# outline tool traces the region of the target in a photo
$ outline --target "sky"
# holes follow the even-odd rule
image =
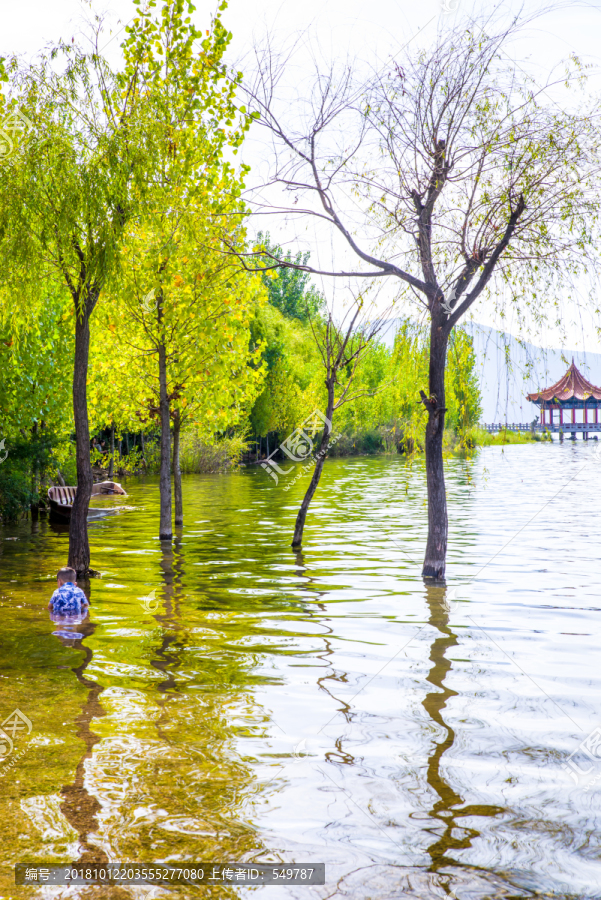
[[[233,34],[230,60],[243,60],[250,52],[254,41],[269,31],[278,43],[296,42],[318,44],[322,55],[335,59],[381,60],[384,66],[402,45],[426,46],[436,38],[437,29],[444,29],[458,17],[492,7],[470,0],[423,0],[419,4],[403,0],[304,0],[231,0],[222,18]],[[105,53],[116,65],[124,27],[134,14],[132,0],[100,0],[91,4],[74,0],[21,0],[18,4],[5,4],[0,42],[0,54],[17,53],[28,59],[49,43],[79,35],[93,14],[102,14],[106,23]],[[542,14],[512,49],[513,57],[521,67],[543,80],[549,73],[561,71],[562,61],[575,52],[590,68],[589,89],[597,93],[601,90],[601,0],[589,3],[566,3]],[[337,240],[310,227],[284,233],[287,227],[283,222],[277,236],[287,243],[311,250],[313,260],[340,258],[346,251]],[[595,334],[595,327],[601,324],[594,316],[585,312],[569,328],[565,346],[599,352],[601,345]],[[268,165],[260,140],[251,137],[244,150],[255,172]],[[199,26],[205,27],[215,6],[213,2],[198,0],[195,17]],[[498,7],[508,16],[522,8],[528,13],[540,10],[540,3],[527,2],[521,7],[509,0]],[[484,324],[499,328],[500,323],[489,308],[476,308],[473,315]],[[323,278],[319,287],[334,298],[346,290],[348,286]],[[562,342],[555,328],[550,325],[542,342],[548,346],[560,346]],[[517,326],[510,320],[505,320],[503,328],[515,334]],[[303,50],[298,56],[303,66]]]

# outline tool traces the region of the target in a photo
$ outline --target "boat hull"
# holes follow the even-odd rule
[[[75,499],[77,488],[72,486],[54,486],[48,490],[48,499],[50,515],[51,519],[58,522],[69,522],[71,517],[73,503]],[[112,495],[121,495],[126,496],[126,493],[119,483],[111,481],[96,483],[92,486],[91,498],[95,498]]]
[[[72,505],[63,505],[48,497],[49,511],[49,515],[51,519],[60,522],[69,522],[71,517]]]

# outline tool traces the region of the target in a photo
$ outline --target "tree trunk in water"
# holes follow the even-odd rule
[[[32,501],[30,507],[31,509],[32,519],[38,518],[39,506],[39,493],[40,489],[39,480],[39,464],[37,455],[33,466],[31,483]],[[31,429],[34,442],[37,437],[38,431],[38,424],[36,420]]]
[[[110,442],[110,457],[108,473],[108,480],[111,480],[113,478],[114,466],[115,440],[115,429],[114,424],[111,425]]]
[[[319,483],[325,461],[326,454],[332,429],[332,422],[334,399],[334,382],[328,385],[328,404],[326,412],[328,423],[324,425],[324,429],[316,459],[316,463],[312,478],[298,513],[296,521],[292,544],[292,548],[296,549],[301,548],[306,516],[308,509]]]
[[[159,536],[161,540],[172,540],[171,486],[171,462],[170,405],[167,390],[167,377],[166,346],[162,343],[158,347],[159,369],[160,404],[161,434],[160,490],[160,523]]]
[[[87,407],[87,378],[90,334],[89,319],[97,298],[97,294],[93,299],[89,295],[83,309],[76,305],[75,341],[73,384],[73,402],[76,444],[77,489],[70,518],[68,565],[76,571],[78,578],[88,575],[90,564],[90,553],[87,528],[87,516],[92,489],[93,479],[90,458],[90,443]]]
[[[183,507],[181,477],[180,460],[180,429],[181,425],[179,412],[174,419],[173,452],[174,493],[175,509],[175,526],[183,526]]]
[[[445,414],[445,371],[448,336],[444,331],[440,323],[433,318],[431,326],[430,341],[429,384],[430,398],[429,413],[425,441],[428,505],[428,538],[422,573],[422,577],[439,581],[444,580],[445,575],[448,529],[446,494],[442,451]]]

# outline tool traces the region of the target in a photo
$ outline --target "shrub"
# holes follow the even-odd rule
[[[385,450],[385,444],[383,436],[378,430],[374,428],[361,433],[349,434],[342,434],[335,442],[328,454],[333,457],[340,457],[358,455],[373,455],[381,452]]]
[[[183,474],[206,474],[222,472],[239,465],[242,454],[247,450],[247,441],[243,436],[239,435],[219,439],[212,442],[197,433],[189,431],[182,434],[180,444],[180,467]]]

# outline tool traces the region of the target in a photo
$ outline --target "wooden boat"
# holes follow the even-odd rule
[[[71,516],[71,512],[77,489],[77,487],[69,486],[53,486],[48,491],[48,500],[51,518],[63,521],[69,521]],[[112,481],[107,481],[94,484],[92,488],[92,497],[111,495],[126,495],[125,491],[120,484]]]

